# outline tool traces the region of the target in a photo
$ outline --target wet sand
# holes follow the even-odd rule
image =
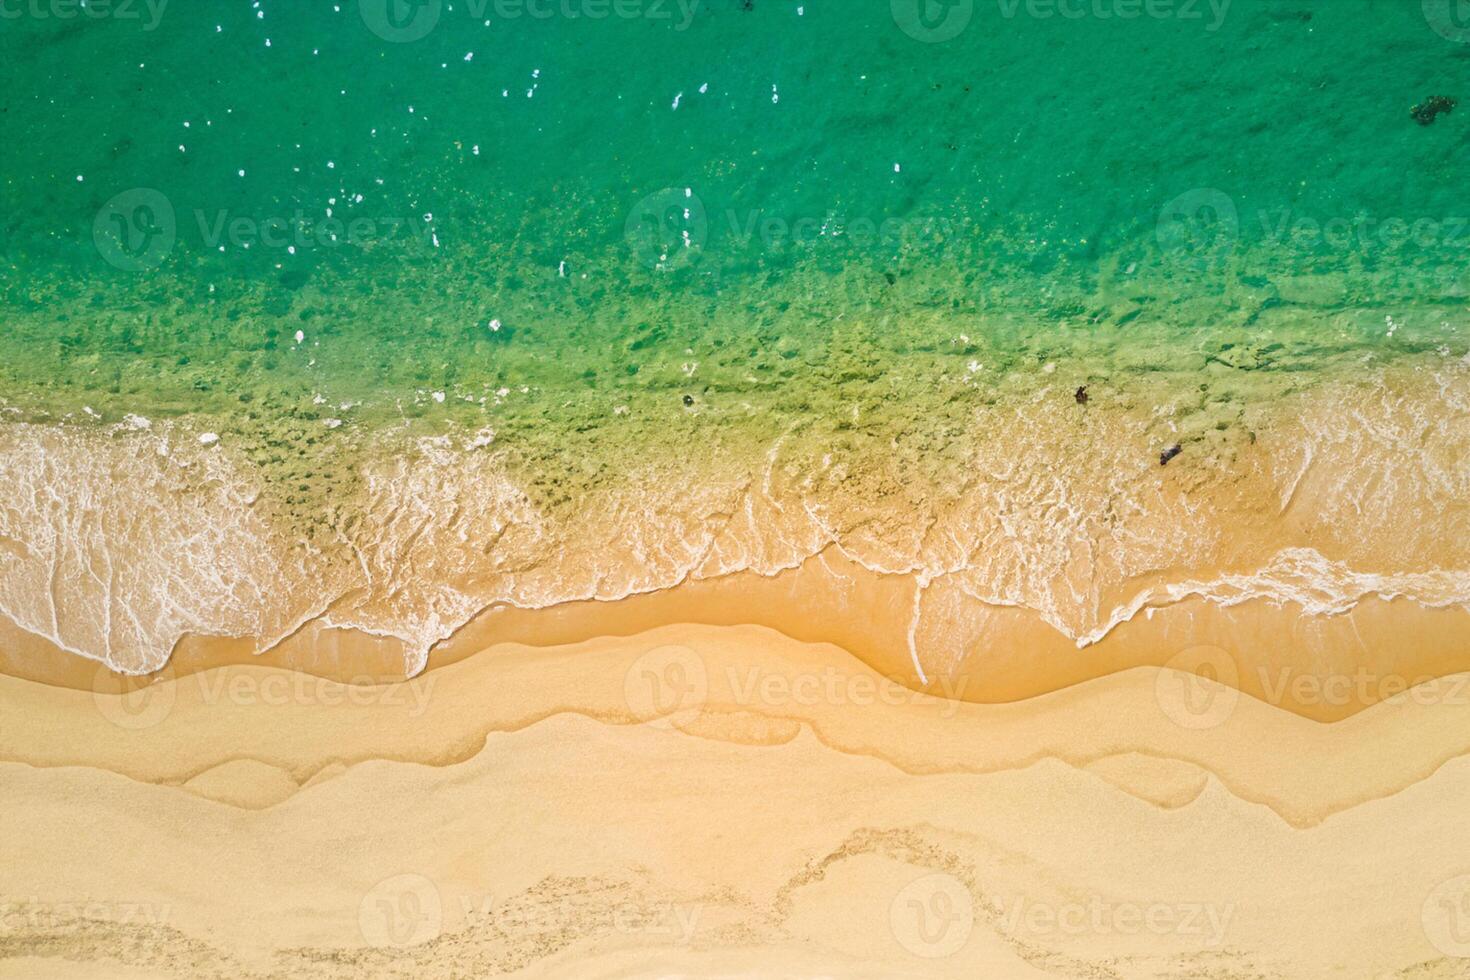
[[[535,610],[498,606],[481,614],[432,651],[424,679],[491,646],[556,647],[602,637],[623,637],[674,624],[766,627],[800,641],[837,645],[886,678],[913,690],[984,705],[1022,701],[1135,667],[1172,665],[1193,671],[1206,661],[1222,683],[1295,714],[1321,721],[1338,721],[1432,679],[1470,670],[1470,611],[1460,606],[1433,608],[1405,598],[1364,597],[1343,613],[1311,613],[1297,603],[1258,598],[1226,606],[1197,596],[1169,602],[1122,623],[1096,643],[1081,647],[1027,609],[992,608],[964,657],[948,671],[920,679],[908,643],[916,591],[913,576],[876,574],[833,550],[776,575],[739,573],[611,602],[580,601]],[[191,636],[182,641],[163,671],[141,676],[119,675],[90,660],[72,655],[0,618],[0,662],[6,675],[78,690],[120,692],[229,665],[272,667],[357,685],[406,681],[401,643],[313,620],[284,641],[257,654],[257,640]]]

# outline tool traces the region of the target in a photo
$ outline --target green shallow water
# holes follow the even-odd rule
[[[282,439],[318,445],[409,419],[413,431],[492,425],[505,445],[539,440],[563,453],[697,435],[685,407],[764,439],[795,418],[831,418],[857,397],[908,400],[917,416],[963,389],[998,390],[1058,360],[1079,383],[1162,372],[1187,384],[1207,364],[1288,376],[1269,391],[1371,356],[1463,351],[1470,203],[1465,181],[1470,106],[1419,126],[1409,108],[1430,96],[1470,92],[1470,31],[1418,0],[1236,0],[1143,4],[1087,0],[1064,17],[1047,2],[930,4],[922,21],[902,2],[592,0],[408,5],[344,2],[135,5],[92,19],[43,3],[1,20],[0,264],[0,395],[25,418],[202,415],[217,431],[295,428]]]
[[[1352,575],[1463,567],[1466,321],[1470,104],[1420,125],[1410,108],[1470,92],[1470,31],[1441,0],[1057,0],[1003,0],[882,2],[537,0],[535,17],[510,0],[172,3],[79,12],[61,0],[0,3],[0,412],[2,611],[37,636],[129,670],[154,670],[188,633],[278,639],[315,616],[403,641],[410,665],[483,609],[621,597],[747,569],[770,575],[836,547],[871,570],[915,576],[913,663],[954,661],[1000,607],[1034,611],[1072,640],[1101,635],[1147,596],[1239,569],[1218,595],[1356,602]],[[1433,604],[1462,601],[1462,579],[1445,586],[1374,585]]]

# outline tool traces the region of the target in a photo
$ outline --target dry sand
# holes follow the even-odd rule
[[[277,666],[231,665],[199,670],[121,696],[0,677],[0,977],[1102,977],[1456,977],[1470,975],[1469,839],[1462,830],[1470,773],[1470,676],[1453,676],[1325,725],[1184,671],[1138,667],[1013,704],[978,704],[928,696],[886,679],[846,651],[756,627],[672,625],[633,635],[538,647],[503,642],[400,684],[354,688]],[[1209,649],[1175,666],[1212,669]]]

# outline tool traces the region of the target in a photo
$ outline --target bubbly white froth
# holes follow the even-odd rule
[[[1367,596],[1405,598],[1431,607],[1470,604],[1470,368],[1454,365],[1411,385],[1348,383],[1324,386],[1263,420],[1251,451],[1217,474],[1189,457],[1162,468],[1149,445],[1146,421],[1123,413],[1064,414],[1054,399],[985,408],[975,416],[967,467],[952,487],[917,486],[869,461],[827,452],[814,456],[778,439],[761,460],[694,469],[671,461],[639,460],[614,490],[579,501],[571,517],[550,518],[511,479],[504,457],[483,440],[442,438],[390,453],[363,455],[362,494],[335,525],[336,548],[299,540],[262,505],[256,473],[223,442],[207,447],[180,424],[98,429],[11,425],[1,430],[0,613],[64,649],[134,674],[158,669],[186,633],[250,637],[264,650],[310,620],[402,640],[410,674],[424,669],[430,648],[491,606],[539,608],[573,600],[612,600],[739,572],[773,575],[833,550],[872,572],[911,578],[910,655],[921,678],[956,669],[1002,610],[1025,608],[1083,648],[1138,614],[1193,598],[1227,606],[1254,599],[1295,604],[1312,616],[1342,613]]]

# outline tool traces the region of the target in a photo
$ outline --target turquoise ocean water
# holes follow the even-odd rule
[[[873,542],[892,567],[942,570],[1009,548],[1015,564],[975,572],[974,596],[1040,609],[1078,637],[1113,619],[1103,581],[1135,582],[1153,569],[1268,560],[1274,532],[1255,550],[1213,550],[1213,524],[1156,544],[1156,526],[1180,528],[1211,509],[1158,484],[1159,454],[1181,447],[1169,473],[1200,492],[1253,479],[1249,508],[1291,486],[1290,444],[1238,468],[1264,417],[1293,393],[1466,355],[1470,32],[1450,0],[347,0],[337,2],[8,2],[0,6],[0,408],[12,423],[61,423],[59,440],[11,457],[11,498],[41,503],[9,521],[37,582],[49,541],[85,540],[77,568],[98,569],[110,540],[181,540],[188,567],[139,565],[132,609],[174,595],[132,638],[65,638],[61,620],[90,623],[110,600],[83,578],[70,614],[41,590],[7,606],[17,619],[83,653],[153,664],[182,631],[278,636],[338,596],[370,595],[355,623],[426,644],[496,600],[532,605],[678,582],[713,545],[691,543],[744,513],[752,526],[719,569],[786,565],[843,536]],[[810,528],[751,545],[775,520],[718,495],[747,484],[812,500]],[[944,501],[995,492],[950,538],[963,555],[912,558]],[[544,572],[588,535],[605,535],[619,572]],[[218,448],[218,468],[161,464],[179,435]],[[1372,466],[1403,473],[1401,433],[1371,443]],[[117,447],[114,469],[69,469]],[[234,561],[244,572],[223,586],[216,570]],[[482,471],[454,451],[494,454]],[[77,501],[41,506],[64,483]]]
[[[1383,308],[1401,315],[1463,301],[1470,209],[1463,183],[1469,108],[1417,125],[1409,109],[1431,96],[1461,96],[1470,73],[1470,34],[1417,0],[1248,0],[1138,4],[1123,2],[830,3],[777,0],[482,2],[209,3],[119,6],[97,17],[36,0],[0,21],[3,66],[3,366],[5,398],[27,412],[235,412],[242,387],[288,403],[326,388],[332,401],[411,401],[419,389],[481,396],[499,389],[682,389],[678,368],[698,358],[702,383],[733,393],[747,375],[782,384],[781,361],[825,357],[837,315],[914,320],[863,332],[877,359],[965,335],[977,346],[1042,350],[1088,335],[1105,345],[1254,339],[1230,332],[1271,317],[1281,330],[1349,310],[1365,344],[1383,341]],[[1409,345],[1445,342],[1433,314],[1395,339]],[[1294,341],[1336,343],[1316,325]]]

